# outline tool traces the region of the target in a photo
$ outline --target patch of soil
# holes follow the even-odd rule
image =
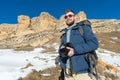
[[[30,46],[21,46],[13,49],[16,51],[33,51],[34,49],[34,47]]]
[[[97,37],[100,43],[99,47],[105,49],[115,52],[116,52],[120,53],[120,34],[119,36],[120,32],[112,32],[110,33],[100,33],[96,34]]]

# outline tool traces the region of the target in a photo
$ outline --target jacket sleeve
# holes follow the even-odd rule
[[[83,26],[83,33],[84,31],[83,36],[84,42],[80,44],[78,44],[74,47],[76,52],[74,53],[79,54],[83,54],[97,49],[99,45],[99,43],[95,35],[92,31],[92,29],[88,26]]]

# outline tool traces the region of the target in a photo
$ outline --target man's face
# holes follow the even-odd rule
[[[65,19],[66,24],[69,26],[73,25],[75,21],[75,17],[74,13],[70,12],[69,12],[67,13],[66,13],[64,17]]]

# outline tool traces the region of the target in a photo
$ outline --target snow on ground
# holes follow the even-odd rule
[[[54,58],[55,58],[57,54],[50,54],[40,53],[42,49],[40,48],[38,48],[33,51],[15,51],[11,49],[4,49],[0,50],[0,80],[16,80],[20,77],[24,77],[26,74],[31,73],[29,72],[33,70],[32,69],[40,70],[53,66],[55,66],[54,62]],[[25,68],[27,64],[30,64],[34,65],[28,68],[24,69],[24,66]]]
[[[104,61],[109,64],[111,64],[118,67],[119,71],[120,69],[120,53],[117,53],[105,50],[104,53],[101,53],[97,52],[99,56],[99,58],[100,58]]]
[[[11,49],[0,49],[0,80],[16,80],[20,77],[23,77],[32,71],[32,69],[35,69],[39,71],[40,70],[42,70],[49,67],[55,66],[54,61],[54,60],[57,55],[58,54],[49,54],[41,53],[42,48],[41,50],[41,48],[37,48],[33,51],[15,51]],[[109,51],[105,51],[104,53],[100,53],[98,52],[99,57],[105,61],[106,62],[110,64],[113,64],[119,67],[120,70],[120,55]],[[34,65],[27,68],[25,68],[27,64],[30,64]]]

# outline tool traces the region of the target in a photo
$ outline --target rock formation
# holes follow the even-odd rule
[[[56,19],[48,13],[44,12],[42,12],[39,17],[38,17],[31,19],[31,25],[32,29],[38,32],[44,31],[47,30],[54,30],[56,26],[57,22],[57,19]]]
[[[28,16],[20,15],[22,16],[18,16],[18,24],[17,28],[16,35],[18,35],[25,31],[26,30],[27,30],[30,25],[30,18]]]
[[[29,16],[22,15],[18,16],[18,24],[13,25],[7,24],[1,24],[0,27],[0,48],[13,48],[25,46],[30,46],[34,47],[41,46],[50,40],[54,38],[59,38],[60,34],[61,33],[57,32],[66,27],[65,21],[64,19],[64,15],[61,16],[59,20],[58,20],[52,16],[48,13],[46,12],[42,12],[40,15],[40,16],[32,18],[31,20]],[[92,20],[94,19],[90,20],[92,23],[92,28],[95,33],[101,33],[99,32],[105,33],[115,31],[120,31],[120,21],[118,20]],[[78,22],[87,19],[87,17],[84,11],[80,11],[77,15],[76,13],[76,22]]]

